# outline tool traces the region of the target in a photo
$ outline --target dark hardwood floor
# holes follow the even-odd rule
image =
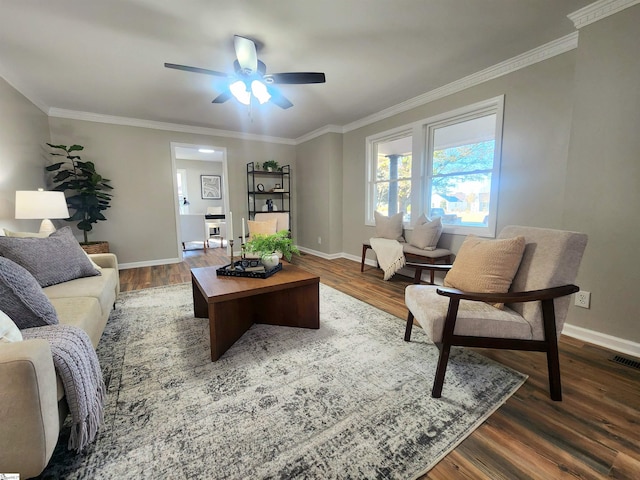
[[[563,402],[555,402],[549,399],[545,354],[533,352],[477,350],[482,354],[528,375],[529,379],[506,403],[423,478],[436,479],[514,479],[611,478],[640,479],[640,370],[609,361],[614,352],[562,335],[560,342],[560,359],[563,387]],[[404,289],[412,281],[399,275],[387,282],[382,280],[382,271],[367,266],[362,274],[359,263],[344,259],[326,260],[312,255],[304,254],[294,258],[294,263],[319,275],[323,283],[404,319],[407,312],[404,303]],[[224,250],[214,248],[207,251],[197,250],[184,252],[184,261],[178,264],[123,270],[120,274],[122,291],[146,288],[190,281],[190,268],[228,263]],[[425,396],[430,394],[431,384],[425,384]],[[405,327],[399,327],[398,335],[403,336]]]

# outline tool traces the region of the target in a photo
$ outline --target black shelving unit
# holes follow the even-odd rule
[[[285,165],[281,167],[276,171],[256,170],[254,161],[247,164],[247,182],[248,214],[249,218],[253,220],[256,213],[268,211],[267,202],[269,198],[273,201],[274,209],[270,211],[288,213],[289,219],[289,230],[292,226],[291,205],[291,170],[289,165]]]

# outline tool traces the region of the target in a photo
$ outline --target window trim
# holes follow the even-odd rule
[[[413,126],[404,125],[384,132],[366,137],[366,184],[365,219],[365,225],[371,226],[375,226],[374,210],[375,196],[377,157],[374,159],[375,149],[375,144],[382,142],[389,141],[408,136],[412,136],[412,151],[415,147],[415,132]],[[412,176],[410,179],[413,184],[414,168],[414,159],[412,155]],[[412,191],[412,204],[413,202],[413,189]],[[402,222],[405,226],[407,222]]]
[[[402,136],[412,135],[412,210],[411,225],[404,222],[404,229],[413,230],[412,226],[421,214],[428,214],[431,184],[429,176],[433,154],[433,132],[436,128],[491,114],[496,114],[496,120],[493,169],[491,174],[490,207],[487,227],[455,225],[444,225],[443,233],[465,235],[472,234],[484,237],[495,237],[497,220],[502,150],[502,141],[504,113],[504,94],[458,108],[372,135],[366,137],[366,180],[365,225],[374,227],[375,180],[376,176],[375,167],[377,163],[373,157],[376,143],[383,141],[389,141]]]

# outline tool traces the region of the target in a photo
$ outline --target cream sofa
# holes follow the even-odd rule
[[[39,475],[47,465],[56,445],[61,427],[68,413],[62,382],[56,374],[48,342],[39,338],[12,343],[0,343],[0,472],[20,473],[22,479]],[[87,333],[96,348],[119,293],[119,279],[117,259],[114,254],[96,254],[89,257],[101,268],[101,275],[81,278],[50,286],[43,289],[56,311],[60,323],[80,327]]]

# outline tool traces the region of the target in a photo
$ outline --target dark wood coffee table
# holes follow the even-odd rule
[[[216,271],[222,265],[191,269],[195,317],[209,318],[212,362],[217,360],[255,323],[319,329],[319,277],[291,264],[284,264],[283,269],[267,279],[224,276],[217,276]]]

